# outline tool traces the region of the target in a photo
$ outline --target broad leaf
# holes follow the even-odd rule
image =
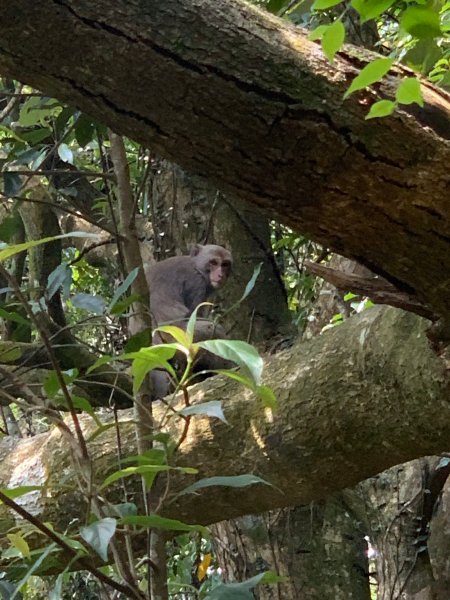
[[[424,106],[424,103],[421,90],[420,83],[417,78],[413,77],[402,79],[396,92],[396,98],[398,102],[407,105],[412,103],[416,103],[422,107]]]
[[[146,376],[151,370],[160,368],[164,369],[170,373],[172,377],[176,377],[176,373],[168,361],[174,356],[177,349],[177,345],[171,344],[165,344],[147,348],[143,348],[137,352],[125,356],[134,357],[131,370],[133,378],[133,392],[136,394],[139,390]]]
[[[263,361],[254,347],[247,343],[240,340],[205,340],[207,341],[198,342],[198,346],[211,352],[223,358],[231,361],[237,364],[243,372],[251,377],[256,385],[260,384],[263,367]]]
[[[70,292],[70,288],[72,281],[72,270],[70,266],[66,263],[62,263],[55,268],[50,274],[48,278],[47,291],[48,299],[51,299],[59,289],[61,286],[63,289],[63,294],[64,298],[68,297]]]
[[[117,301],[128,289],[136,278],[139,270],[137,266],[130,272],[126,278],[118,287],[114,294],[109,306],[109,311],[113,308]]]
[[[314,10],[325,10],[334,6],[341,3],[343,1],[341,0],[315,0],[315,1],[312,6],[313,11]]]
[[[102,560],[106,562],[108,558],[107,552],[109,543],[116,530],[116,519],[110,517],[106,517],[89,525],[80,529],[80,535],[97,553],[102,559]]]
[[[2,175],[4,182],[4,195],[11,198],[15,197],[18,193],[22,186],[22,182],[21,177],[17,173],[11,172],[3,172]]]
[[[264,407],[274,410],[276,409],[278,405],[276,397],[272,389],[265,385],[258,385],[256,391],[257,394],[262,401]]]
[[[326,29],[322,36],[322,47],[323,51],[331,63],[333,62],[335,54],[339,51],[343,44],[345,39],[345,28],[343,24],[340,20],[336,20],[335,22]]]
[[[390,69],[394,61],[392,58],[379,58],[365,66],[355,78],[343,97],[346,98],[354,92],[365,88],[382,79]]]
[[[250,485],[258,484],[271,485],[271,484],[263,479],[252,474],[244,474],[246,475],[230,476],[221,476],[206,478],[200,480],[182,490],[177,496],[179,496],[197,492],[198,490],[210,487],[217,486],[236,488],[246,487]]]
[[[217,586],[206,596],[205,600],[253,600],[254,596],[250,590],[260,584],[274,584],[287,581],[287,578],[279,576],[269,571],[269,572],[259,574],[245,581],[238,583],[221,584]]]
[[[58,146],[58,154],[62,161],[72,164],[74,163],[74,158],[72,150],[71,150],[67,144],[63,143]]]
[[[207,536],[208,532],[206,527],[199,525],[190,525],[175,519],[164,518],[158,515],[149,515],[147,516],[127,516],[120,519],[120,523],[124,524],[140,526],[146,528],[155,528],[174,531],[198,531]]]
[[[14,212],[13,214],[3,219],[0,224],[0,240],[8,244],[20,225],[20,218],[17,212]]]
[[[46,394],[48,398],[52,399],[61,391],[61,386],[59,378],[56,371],[50,371],[46,376],[44,380],[43,387]],[[78,375],[78,369],[71,369],[67,371],[62,373],[63,380],[66,385],[70,385],[72,383],[77,379]]]
[[[41,485],[21,485],[20,487],[12,488],[0,488],[0,492],[12,500],[14,500],[31,492],[35,492],[40,491],[43,489]]]
[[[23,243],[8,246],[0,250],[0,263],[21,252],[55,240],[73,237],[84,237],[97,239],[99,235],[90,233],[77,231],[69,233],[40,239],[41,240],[34,240]]]
[[[19,314],[15,312],[10,312],[2,308],[0,308],[0,318],[10,321],[29,327],[31,327],[31,323],[22,316]]]
[[[320,25],[317,27],[309,33],[308,38],[309,39],[313,41],[320,39],[321,39],[324,33],[327,29],[329,25]]]
[[[183,409],[178,413],[185,416],[200,415],[205,415],[209,417],[214,417],[219,419],[225,423],[228,423],[223,413],[222,405],[222,401],[210,401],[205,403],[194,405]]]
[[[167,325],[159,327],[154,330],[169,334],[171,336],[179,343],[181,347],[179,349],[187,353],[187,349],[189,349],[192,343],[192,339],[186,331],[174,325]]]
[[[29,546],[23,536],[18,533],[10,533],[6,535],[12,545],[25,557],[29,559],[31,554]]]
[[[71,300],[72,304],[77,308],[87,310],[87,311],[97,315],[101,315],[105,312],[106,303],[104,299],[100,296],[94,296],[89,294],[83,293],[79,293],[72,297]]]
[[[400,20],[400,24],[401,28],[414,37],[419,39],[428,38],[434,38],[442,35],[439,16],[438,13],[427,6],[411,6],[402,13]]]
[[[138,466],[125,468],[115,472],[105,479],[101,486],[103,488],[120,479],[134,475],[140,475],[144,476],[151,475],[155,475],[160,472],[174,470],[189,474],[196,474],[198,470],[188,467],[172,467],[168,465],[161,465],[157,464],[153,465],[146,464]]]
[[[375,19],[392,6],[395,0],[352,0],[351,3],[352,7],[358,12],[361,18],[361,24],[369,20]]]
[[[393,113],[397,105],[393,102],[388,100],[382,100],[373,104],[369,112],[365,118],[368,120],[374,118],[378,118],[387,116]]]

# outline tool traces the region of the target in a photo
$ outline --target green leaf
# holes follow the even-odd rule
[[[197,473],[197,470],[192,468],[173,467],[166,465],[161,465],[157,464],[153,465],[145,464],[147,465],[141,465],[134,467],[129,467],[117,471],[113,473],[105,479],[101,486],[103,488],[120,479],[135,475],[140,475],[144,476],[149,475],[155,475],[161,472],[173,470],[181,471],[182,473],[193,474]]]
[[[265,385],[261,385],[257,387],[256,392],[262,401],[264,406],[273,410],[277,408],[278,404],[274,393],[272,389]]]
[[[369,112],[364,119],[368,120],[374,118],[379,118],[387,116],[393,113],[397,105],[393,102],[388,100],[382,100],[373,104]]]
[[[10,312],[0,307],[0,318],[13,322],[15,322],[28,327],[29,328],[31,327],[31,323],[28,321],[21,315],[15,312]]]
[[[193,344],[195,328],[198,313],[199,309],[205,306],[212,304],[209,302],[203,302],[198,305],[194,310],[190,316],[186,328],[186,338],[190,343],[183,343],[184,346],[189,347]]]
[[[17,166],[24,165],[28,165],[31,163],[40,155],[41,151],[35,148],[27,148],[29,149],[17,153],[15,159],[9,164]]]
[[[52,131],[48,128],[40,128],[35,130],[22,132],[21,133],[22,138],[26,141],[31,145],[37,144],[43,140],[52,136]]]
[[[52,589],[50,590],[49,595],[49,600],[60,600],[63,596],[63,588],[64,576],[66,571],[63,571],[65,572],[59,574]]]
[[[124,299],[116,302],[113,307],[110,311],[111,315],[115,315],[115,316],[123,314],[132,304],[140,300],[140,296],[137,294],[132,294]]]
[[[287,581],[287,577],[281,577],[270,571],[259,574],[245,581],[239,583],[219,584],[206,596],[205,600],[253,600],[254,596],[250,590],[260,584],[274,584]]]
[[[74,307],[86,310],[92,313],[97,315],[101,315],[105,312],[106,302],[101,296],[95,296],[88,294],[84,293],[80,293],[70,298]]]
[[[185,416],[198,415],[204,415],[217,418],[227,424],[228,423],[223,413],[222,405],[222,401],[210,401],[200,404],[190,406],[179,411],[179,413]]]
[[[112,516],[116,516],[120,518],[132,516],[136,516],[138,511],[136,504],[129,502],[125,502],[114,505],[105,506],[105,510],[108,514],[110,512]]]
[[[29,546],[23,536],[18,533],[10,533],[6,535],[12,545],[19,551],[21,555],[29,559],[31,555]]]
[[[0,492],[9,498],[13,500],[26,494],[31,492],[43,490],[43,486],[19,486],[21,487],[9,488],[0,488]]]
[[[343,1],[341,0],[315,0],[311,8],[314,10],[325,10],[336,5],[341,3]]]
[[[403,79],[397,89],[396,94],[396,99],[399,103],[408,105],[409,104],[416,103],[423,108],[424,103],[421,90],[420,83],[417,78],[413,77]]]
[[[179,343],[181,347],[179,349],[186,352],[192,344],[192,340],[185,330],[173,325],[167,325],[156,328],[155,331],[159,331],[170,335]]]
[[[4,181],[4,193],[7,197],[11,198],[16,197],[22,186],[21,176],[16,173],[12,172],[5,172],[1,174]]]
[[[400,20],[400,27],[412,36],[419,39],[438,37],[442,35],[440,24],[439,14],[427,6],[411,6],[402,13]]]
[[[114,357],[109,355],[105,355],[103,356],[98,358],[93,365],[92,365],[88,368],[86,373],[88,374],[90,373],[99,367],[105,364],[108,364],[117,360],[119,360],[119,357]]]
[[[19,591],[25,584],[34,573],[39,570],[41,565],[46,562],[50,554],[54,552],[57,547],[57,543],[52,543],[47,546],[37,560],[34,561],[29,569],[18,583],[14,591],[8,598],[8,600],[14,600],[20,597]]]
[[[358,12],[361,17],[361,23],[364,23],[369,20],[375,19],[392,6],[395,0],[352,0],[351,3],[352,7]]]
[[[19,122],[22,127],[32,127],[39,124],[45,124],[46,120],[54,113],[53,107],[49,108],[45,106],[49,100],[48,98],[30,97],[23,103],[20,111]]]
[[[114,294],[108,309],[110,310],[113,308],[117,301],[128,289],[136,278],[139,270],[138,266],[130,272],[126,278],[118,287]]]
[[[125,356],[134,358],[131,370],[133,378],[133,392],[136,394],[139,390],[146,376],[151,370],[161,368],[166,370],[174,377],[176,377],[176,373],[168,361],[175,355],[177,348],[177,344],[162,344],[157,346],[146,348],[142,348],[137,352],[131,353]]]
[[[93,138],[95,130],[95,126],[91,119],[87,115],[81,114],[78,118],[75,124],[75,137],[78,144],[82,147],[86,146]]]
[[[48,277],[47,290],[47,295],[48,299],[51,299],[59,289],[61,286],[63,289],[63,294],[64,298],[68,298],[70,291],[70,287],[72,283],[72,270],[69,264],[65,263],[62,263],[53,270]]]
[[[441,50],[437,43],[434,39],[429,38],[420,40],[408,51],[404,57],[404,62],[409,66],[415,70],[427,74],[431,71],[438,60],[442,55]]]
[[[110,517],[106,517],[89,525],[80,529],[80,535],[97,553],[105,563],[108,559],[107,551],[109,543],[116,530],[116,519]]]
[[[322,47],[323,51],[331,63],[333,62],[335,54],[342,46],[344,42],[345,38],[345,29],[343,23],[337,19],[333,24],[329,26],[323,34],[322,39]]]
[[[48,398],[53,399],[58,393],[61,389],[61,385],[56,371],[50,371],[45,378],[43,384],[44,391],[45,391]],[[63,379],[66,385],[70,385],[72,383],[77,379],[78,375],[78,369],[72,369],[62,373]]]
[[[0,363],[7,363],[14,362],[21,358],[22,354],[22,350],[18,347],[10,347],[7,346],[0,348]]]
[[[72,164],[74,163],[74,158],[72,150],[71,150],[67,144],[63,143],[58,146],[58,154],[62,161]]]
[[[380,58],[366,65],[355,78],[350,86],[344,94],[344,98],[346,98],[355,91],[363,89],[382,79],[389,70],[394,62],[394,58]]]
[[[235,488],[239,488],[246,487],[250,485],[259,484],[272,485],[263,479],[252,474],[243,474],[245,475],[231,476],[221,476],[206,478],[202,479],[187,487],[177,494],[177,498],[179,496],[196,492],[201,489],[215,486],[219,486]]]
[[[8,243],[17,231],[21,223],[21,220],[17,212],[14,212],[13,214],[3,219],[0,225],[0,240],[4,242]]]
[[[26,242],[9,246],[0,250],[0,262],[4,261],[21,252],[55,240],[73,237],[99,238],[97,234],[77,231],[59,235]]]
[[[151,343],[150,329],[146,329],[134,335],[128,339],[126,343],[124,348],[126,353],[137,352],[141,349],[145,347],[149,347]]]
[[[145,516],[127,516],[120,519],[120,523],[124,524],[140,526],[146,528],[155,528],[174,531],[184,531],[188,532],[193,531],[197,531],[207,535],[209,530],[205,527],[200,525],[190,525],[175,519],[164,518],[158,515],[152,514]]]
[[[226,310],[226,314],[227,314],[236,309],[247,297],[253,289],[255,285],[257,279],[260,274],[263,263],[261,262],[255,267],[251,278],[248,282],[246,286],[243,294],[239,300]]]
[[[251,377],[256,386],[260,384],[263,367],[263,361],[254,347],[247,343],[240,340],[208,340],[206,341],[198,342],[198,346],[211,352],[225,359],[236,363],[245,374]]]
[[[322,38],[324,32],[328,29],[328,25],[320,25],[313,30],[309,33],[308,38],[309,40],[314,41]]]

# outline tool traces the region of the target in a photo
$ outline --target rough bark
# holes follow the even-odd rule
[[[354,514],[339,494],[325,501],[291,509],[283,509],[258,516],[252,515],[215,526],[215,552],[223,569],[223,576],[226,581],[239,581],[252,576],[265,569],[269,569],[287,577],[286,581],[275,586],[258,586],[253,592],[257,600],[364,600],[370,600],[368,569],[364,532]]]
[[[0,73],[29,83],[74,104],[117,130],[153,147],[158,152],[264,209],[274,216],[338,252],[358,260],[405,291],[430,304],[436,314],[450,318],[450,250],[449,187],[450,178],[449,99],[447,94],[423,82],[425,108],[406,107],[387,119],[364,121],[369,106],[378,98],[391,97],[398,79],[407,71],[397,66],[375,90],[361,92],[344,101],[342,95],[349,83],[372,54],[347,47],[330,65],[315,43],[308,41],[305,33],[238,0],[131,0],[44,0],[31,4],[26,0],[11,0],[0,5]]]
[[[399,465],[359,485],[360,496],[349,496],[350,505],[366,523],[366,530],[375,553],[373,560],[376,565],[377,600],[448,600],[449,574],[444,568],[448,560],[446,549],[448,542],[448,529],[442,519],[448,485],[444,488],[449,467],[435,456]],[[439,501],[444,487],[443,501]]]
[[[263,485],[241,489],[209,488],[195,496],[180,496],[163,513],[185,521],[207,523],[281,507],[304,504],[356,483],[391,466],[417,457],[437,454],[447,449],[450,432],[449,384],[441,363],[428,348],[422,321],[412,315],[391,309],[372,308],[310,342],[302,343],[272,359],[267,367],[267,383],[273,387],[279,401],[278,411],[272,415],[263,410],[258,400],[235,383],[216,378],[199,386],[196,398],[203,401],[221,398],[229,424],[205,418],[194,418],[178,456],[178,464],[199,467],[199,477],[253,472],[271,482],[274,487]],[[74,519],[77,508],[83,515],[84,505],[78,494],[71,493],[58,483],[69,475],[69,449],[57,430],[31,439],[15,441],[6,438],[0,441],[1,487],[47,483],[52,494],[36,494],[31,503],[34,513],[64,529],[66,518]],[[95,459],[95,471],[99,480],[116,468],[116,440],[114,431],[108,429],[90,442],[90,450]],[[134,431],[130,424],[124,424],[121,445],[131,454],[135,453]],[[0,508],[0,531],[6,531],[13,516],[4,506]],[[192,477],[182,479],[173,476],[173,492],[191,483]],[[86,416],[83,421],[91,432],[95,425]]]

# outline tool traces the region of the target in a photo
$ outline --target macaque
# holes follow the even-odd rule
[[[232,263],[231,253],[223,247],[216,245],[197,245],[193,247],[189,256],[179,256],[166,259],[147,268],[145,272],[150,289],[150,301],[153,325],[155,328],[162,325],[175,325],[185,329],[189,318],[196,307],[201,303],[207,301],[214,291],[226,283],[231,271]],[[222,328],[198,314],[194,336],[194,342],[215,338],[225,337]],[[206,352],[200,352],[195,365],[195,371],[208,369],[229,368],[230,364],[219,357]],[[169,390],[169,375],[164,371],[152,371],[152,379],[155,397],[160,398],[166,396]],[[169,336],[156,331],[153,340],[154,344],[172,341]],[[180,356],[178,361],[183,362]]]

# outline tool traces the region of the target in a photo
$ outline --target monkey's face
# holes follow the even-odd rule
[[[209,277],[211,286],[216,289],[222,286],[227,280],[229,276],[231,269],[231,260],[226,259],[222,258],[222,261],[219,257],[215,257],[209,260]]]
[[[209,279],[210,285],[216,289],[222,286],[227,280],[230,274],[232,265],[232,257],[230,252],[221,246],[215,245],[208,245],[202,246],[198,245],[194,247],[191,253],[197,268],[205,274]]]

